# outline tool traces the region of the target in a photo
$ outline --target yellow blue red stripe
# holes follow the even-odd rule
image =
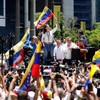
[[[34,23],[37,29],[44,25],[44,24],[52,18],[53,14],[50,9],[46,6],[40,16],[38,20]]]
[[[10,49],[13,50],[14,50],[14,54],[19,53],[17,52],[21,52],[20,51],[23,47],[27,37],[29,33],[29,29],[30,31],[29,27],[26,32],[20,42],[19,42],[14,46]],[[5,54],[5,60],[8,59],[9,59],[9,49]]]
[[[40,52],[40,45],[41,47],[40,42],[38,42],[36,49],[28,65],[24,75],[22,79],[20,84],[20,88],[21,88],[26,80],[27,76],[29,76],[30,72],[30,71],[35,60],[35,54],[36,52]],[[25,86],[25,85],[24,84],[24,86]]]

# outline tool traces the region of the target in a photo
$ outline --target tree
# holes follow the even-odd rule
[[[76,23],[78,19],[73,17],[74,18],[68,18],[67,21],[64,17],[63,13],[61,12],[57,15],[59,15],[58,18],[59,16],[58,20],[59,28],[55,34],[54,35],[56,39],[58,36],[62,36],[62,38],[66,38],[68,36],[72,37],[72,41],[76,41],[77,40],[76,36],[76,32],[77,33],[79,29],[76,27],[75,26]],[[91,30],[86,30],[85,32],[85,36],[86,36],[89,42],[89,46],[92,46],[96,48],[96,49],[100,49],[100,38],[99,40],[100,36],[100,22],[96,22],[94,25],[94,30],[89,31]],[[40,17],[41,12],[37,13],[36,13],[35,17],[36,15],[36,19],[38,19],[39,15]],[[52,24],[51,20],[48,22],[51,27],[52,25]],[[62,28],[61,26],[62,24]]]
[[[86,30],[85,33],[86,37],[87,37],[89,42],[89,46],[92,46],[96,48],[96,49],[100,49],[100,22],[98,22],[94,24],[94,30],[89,31],[91,30]]]

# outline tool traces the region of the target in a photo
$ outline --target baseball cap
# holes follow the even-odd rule
[[[34,35],[32,38],[33,39],[37,39],[37,36]]]
[[[29,91],[28,94],[28,95],[30,99],[31,100],[33,100],[35,93],[33,91]]]

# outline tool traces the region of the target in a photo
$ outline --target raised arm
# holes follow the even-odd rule
[[[38,95],[40,90],[39,91],[40,85],[39,78],[37,78],[36,82],[37,80],[37,88],[35,90],[35,94],[33,100],[37,100],[38,99]]]
[[[1,83],[0,83],[2,86],[2,87],[6,93],[6,88],[3,76],[2,76],[0,72],[0,77]]]
[[[56,27],[50,31],[52,34],[56,32],[58,28],[58,23],[56,23]]]
[[[61,73],[61,75],[64,80],[66,84],[66,88],[68,92],[70,92],[70,88],[67,78],[64,74]]]
[[[13,74],[13,78],[10,84],[9,89],[9,93],[11,90],[12,92],[16,81],[18,77],[18,74],[16,72],[14,76]]]

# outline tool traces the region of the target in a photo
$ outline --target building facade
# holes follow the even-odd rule
[[[16,30],[15,32],[16,26],[16,1],[18,0],[0,0],[0,35],[6,36],[8,33],[14,33],[15,35]],[[29,27],[30,25],[30,0],[20,0],[20,25],[19,27],[21,32],[20,33],[20,37],[22,37],[22,36],[25,32],[25,28]],[[35,4],[35,8],[36,6],[35,11],[38,12],[42,12],[43,9],[46,4],[51,10],[53,10],[53,6],[55,5],[59,5],[59,2],[61,6],[61,1],[63,0],[34,0]]]
[[[64,15],[66,18],[66,19],[70,17],[77,17],[78,19],[78,23],[80,23],[82,21],[86,22],[86,28],[88,29],[92,29],[93,24],[96,22],[96,1],[94,0],[63,0],[63,7]]]
[[[91,0],[74,0],[74,17],[77,17],[80,23],[82,21],[86,22],[87,29],[91,29],[92,15],[92,11],[91,13],[92,9],[91,5],[92,7]]]
[[[96,0],[96,21],[99,22],[100,22],[100,0]]]
[[[4,27],[6,22],[6,14],[5,11],[6,13],[5,4],[5,0],[0,0],[0,26]]]
[[[66,20],[69,18],[73,17],[77,17],[79,21],[79,24],[81,21],[85,21],[86,23],[87,30],[88,29],[92,29],[93,24],[97,21],[100,21],[100,8],[99,3],[100,5],[100,0],[34,0],[36,5],[36,12],[41,12],[46,4],[53,12],[58,13],[54,10],[59,8],[61,12],[62,11],[64,13],[65,19]],[[9,33],[15,33],[16,23],[16,3],[15,1],[17,0],[0,0],[0,35],[5,35],[5,36]],[[25,32],[25,28],[29,27],[30,25],[30,0],[20,0],[20,27],[19,25],[20,31],[20,37],[22,37]]]

